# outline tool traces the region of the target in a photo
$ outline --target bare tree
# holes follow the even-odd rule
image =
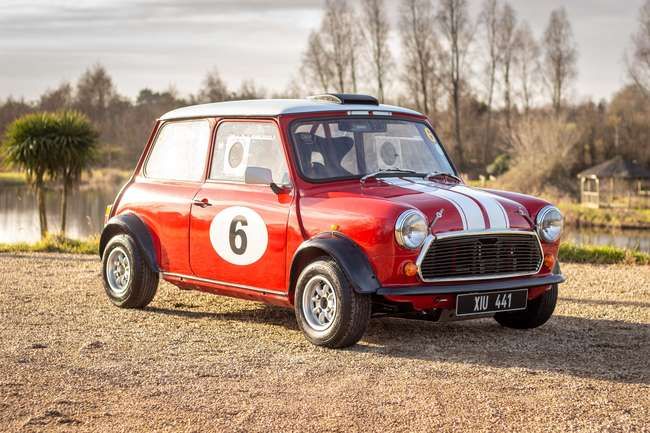
[[[529,113],[538,86],[537,84],[540,72],[540,59],[541,49],[532,32],[531,28],[527,22],[522,22],[517,31],[516,39],[516,74],[518,79],[522,103],[525,114]]]
[[[466,71],[465,57],[471,42],[472,31],[468,8],[467,0],[440,0],[437,20],[441,35],[446,42],[447,64],[447,81],[451,97],[453,112],[455,141],[459,163],[462,168],[465,164],[465,158],[462,139],[461,100]]]
[[[567,122],[563,116],[551,117],[546,116],[538,118],[528,117],[514,127],[510,154],[512,158],[510,165],[510,170],[499,179],[500,183],[499,187],[532,193],[541,193],[551,185],[556,185],[565,191],[569,191],[575,185],[571,170],[578,154],[577,149],[581,131],[575,124]],[[546,158],[538,158],[541,153]]]
[[[363,29],[363,33],[369,47],[370,61],[370,68],[373,74],[379,100],[383,103],[385,99],[385,84],[388,71],[392,64],[392,58],[388,43],[388,39],[390,31],[390,25],[387,14],[384,0],[363,0],[362,7]]]
[[[263,87],[258,87],[253,79],[247,79],[242,81],[239,89],[234,96],[234,99],[240,100],[244,100],[263,99],[266,95],[266,91]]]
[[[348,85],[351,81],[352,89],[356,89],[356,58],[355,54],[357,38],[353,24],[353,12],[347,0],[326,0],[325,7],[325,14],[322,21],[320,34],[322,45],[328,53],[328,58],[331,63],[333,72],[333,84],[336,90],[343,93],[348,89]]]
[[[361,44],[361,37],[360,32],[357,27],[352,24],[353,20],[352,10],[350,8],[347,20],[349,24],[348,42],[349,46],[350,75],[352,92],[357,94],[358,88],[358,79],[357,75],[358,71],[358,66],[357,62],[358,58],[358,50]]]
[[[635,83],[643,90],[646,95],[650,95],[650,0],[646,0],[645,4],[641,8],[639,12],[639,28],[632,38],[633,45],[632,58],[627,60],[628,66],[628,73]]]
[[[203,82],[202,86],[194,100],[195,103],[204,103],[226,101],[232,99],[231,93],[222,79],[217,69],[215,68],[208,72]]]
[[[303,56],[303,62],[302,67],[309,81],[320,88],[323,93],[327,93],[330,87],[333,72],[320,36],[318,32],[312,31],[309,37],[307,49]]]
[[[498,45],[500,56],[500,60],[501,72],[503,80],[503,89],[506,126],[509,137],[512,130],[512,70],[517,43],[516,38],[516,30],[517,20],[515,11],[509,3],[505,3],[502,9],[499,19]]]
[[[485,71],[487,79],[487,94],[486,103],[487,107],[486,124],[486,132],[484,136],[483,150],[482,155],[484,164],[488,164],[488,159],[491,153],[490,150],[494,135],[492,131],[493,106],[497,67],[499,63],[497,33],[498,35],[498,11],[499,5],[498,0],[485,0],[483,4],[479,17],[479,24],[483,29],[483,33],[485,44],[485,50],[487,54],[487,61],[485,67]]]
[[[561,112],[563,100],[571,81],[577,76],[576,61],[577,63],[577,51],[570,23],[565,8],[562,7],[551,12],[550,19],[544,35],[544,48],[545,52],[544,67],[544,73],[546,82],[550,90],[553,108],[556,115]]]
[[[404,0],[400,9],[399,28],[403,50],[404,77],[407,87],[416,103],[417,109],[427,114],[435,113],[437,102],[437,80],[435,72],[435,55],[439,47],[431,26],[435,16],[430,0]]]
[[[115,87],[111,78],[106,69],[101,64],[96,64],[84,72],[80,78],[77,85],[76,100],[76,108],[88,115],[91,119],[101,122],[106,118],[109,106],[113,101],[117,94]]]
[[[57,111],[71,107],[73,103],[73,89],[70,83],[66,82],[61,84],[58,88],[51,90],[48,89],[40,98],[39,105],[39,109],[45,111]]]

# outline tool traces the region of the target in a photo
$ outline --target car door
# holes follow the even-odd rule
[[[188,229],[192,200],[201,187],[207,164],[213,122],[203,119],[165,122],[159,129],[142,169],[133,182],[125,192],[120,202],[129,204],[126,208],[121,208],[119,212],[133,212],[144,221],[151,233],[157,252],[160,269],[166,272],[187,274],[191,272],[188,248]]]
[[[191,212],[190,235],[190,262],[195,276],[228,286],[241,287],[259,291],[286,292],[286,243],[288,215],[293,197],[289,186],[277,195],[268,185],[253,185],[244,183],[244,175],[247,167],[258,167],[270,170],[275,185],[290,185],[285,153],[275,121],[244,121],[226,120],[219,124],[216,133],[209,176],[195,197]]]

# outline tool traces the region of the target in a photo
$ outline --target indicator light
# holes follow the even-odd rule
[[[404,274],[409,277],[412,277],[418,274],[418,268],[415,263],[408,261],[410,262],[405,263],[404,268]]]
[[[550,254],[546,254],[544,257],[544,266],[548,269],[553,269],[555,263],[555,259],[554,255]]]

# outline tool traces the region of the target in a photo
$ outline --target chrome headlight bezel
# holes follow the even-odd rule
[[[422,247],[429,233],[427,218],[422,212],[414,209],[410,209],[403,212],[397,219],[395,226],[395,238],[398,245],[408,249],[417,249]],[[414,227],[419,226],[419,236],[413,239],[413,234],[410,229]]]
[[[548,205],[539,211],[536,218],[536,226],[538,235],[543,242],[554,243],[558,241],[562,234],[564,226],[564,219],[562,213],[556,206]]]

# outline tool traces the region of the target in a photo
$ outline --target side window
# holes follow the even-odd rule
[[[185,121],[168,123],[163,126],[157,137],[145,166],[145,176],[156,179],[190,181],[200,181],[203,174],[210,140],[210,123],[206,119],[196,121]]]
[[[211,168],[210,179],[216,180],[239,181],[243,182],[245,169],[250,166],[260,167],[270,169],[273,175],[273,181],[279,185],[289,184],[289,177],[284,153],[276,126],[268,122],[224,122],[218,128],[214,153]]]

